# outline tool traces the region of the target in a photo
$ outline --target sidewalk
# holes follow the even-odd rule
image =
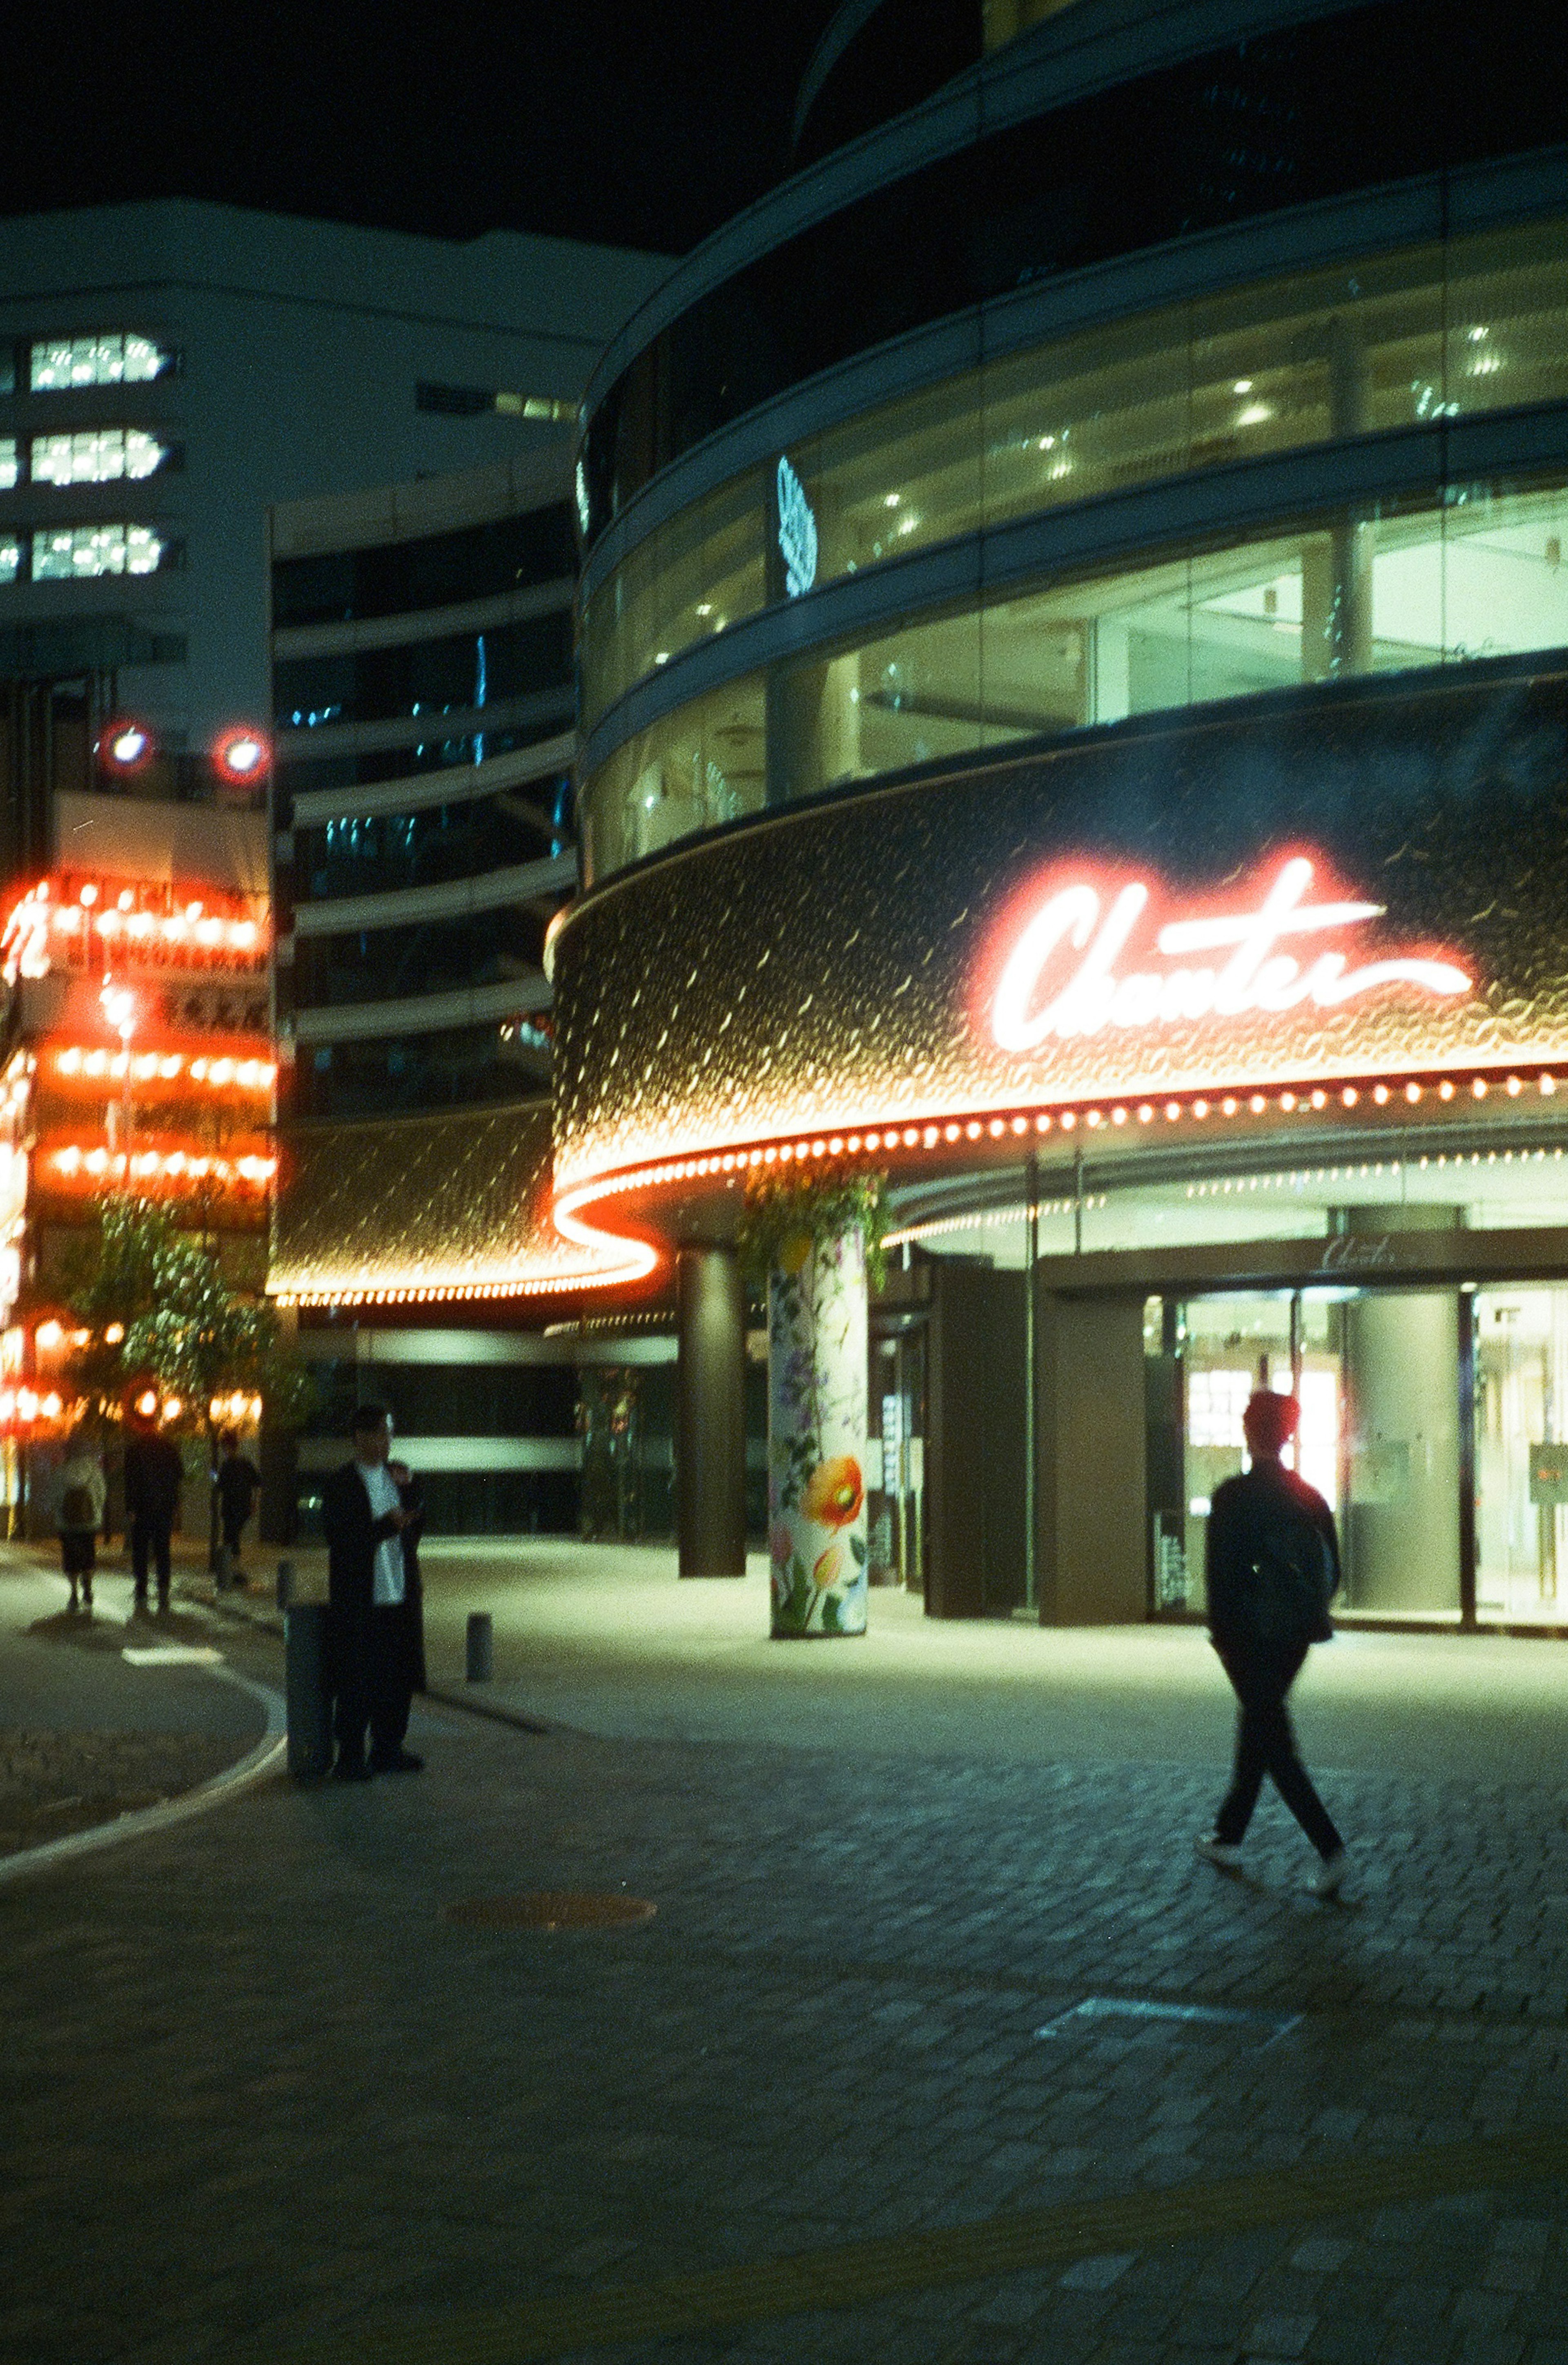
[[[220,1772],[255,1744],[263,1722],[256,1702],[196,1662],[126,1661],[124,1650],[223,1652],[224,1636],[190,1611],[131,1620],[131,1582],[110,1554],[95,1583],[94,1613],[68,1609],[68,1588],[47,1546],[0,1545],[0,1857],[40,1845],[184,1793]]]
[[[1194,1864],[1189,1838],[1213,1803],[1228,1717],[1197,1636],[913,1629],[892,1597],[874,1597],[868,1644],[769,1647],[756,1635],[756,1585],[682,1586],[654,1554],[618,1562],[534,1545],[429,1556],[433,1672],[459,1679],[465,1608],[496,1604],[499,1698],[543,1709],[576,1697],[599,1721],[531,1734],[432,1700],[415,1707],[423,1776],[304,1790],[278,1777],[203,1818],[0,1894],[0,2133],[13,2173],[1,2202],[0,2359],[28,2365],[510,2365],[540,2357],[643,2365],[1223,2365],[1303,2356],[1330,2365],[1568,2365],[1568,1782],[1539,1763],[1568,1663],[1545,1644],[1451,1663],[1446,1642],[1367,1637],[1333,1650],[1313,1712],[1345,1745],[1324,1786],[1356,1844],[1357,1875],[1340,1907],[1305,1898],[1302,1844],[1272,1803],[1261,1810],[1245,1881]],[[465,1925],[448,1908],[538,1891],[647,1900],[652,1918],[572,1933]],[[279,1661],[277,1640],[231,1620],[234,1646]],[[1487,1766],[1465,1763],[1469,1731],[1494,1736]]]
[[[584,1545],[567,1538],[435,1541],[422,1547],[428,1662],[433,1684],[463,1687],[466,1614],[487,1610],[494,1621],[495,1676],[485,1696],[500,1706],[602,1736],[903,1752],[1038,1764],[1117,1757],[1217,1768],[1229,1750],[1231,1697],[1203,1630],[1192,1626],[1050,1630],[1018,1621],[930,1621],[916,1596],[874,1588],[866,1637],[795,1644],[769,1642],[767,1563],[756,1555],[744,1580],[678,1580],[673,1550]],[[1462,1765],[1474,1779],[1557,1781],[1568,1762],[1568,1646],[1538,1640],[1351,1632],[1314,1652],[1293,1697],[1308,1759],[1331,1767],[1377,1767],[1441,1780]],[[269,1614],[277,1554],[251,1553],[250,1615]],[[292,1552],[300,1597],[325,1597],[325,1552]]]

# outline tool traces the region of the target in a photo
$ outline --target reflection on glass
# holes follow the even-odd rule
[[[760,677],[748,677],[690,704],[625,744],[597,776],[580,818],[586,873],[590,881],[691,834],[759,810],[764,802],[764,686]]]
[[[1509,1287],[1479,1292],[1473,1300],[1475,1331],[1476,1603],[1478,1618],[1518,1623],[1568,1624],[1568,1442],[1563,1441],[1568,1402],[1568,1287]]]
[[[1384,257],[1174,307],[1012,355],[790,446],[819,526],[818,583],[890,561],[931,543],[1201,469],[1461,414],[1559,399],[1568,391],[1568,252],[1559,225],[1543,225]],[[708,496],[643,543],[594,595],[583,620],[584,716],[590,723],[627,689],[697,639],[783,595],[766,569],[770,470],[755,468]],[[1306,587],[1309,623],[1319,608],[1350,669],[1364,669],[1366,568],[1372,559],[1350,522]]]

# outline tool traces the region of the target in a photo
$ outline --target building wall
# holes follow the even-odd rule
[[[122,421],[157,425],[183,453],[183,466],[128,486],[18,487],[0,495],[0,528],[59,518],[148,517],[180,547],[180,565],[144,577],[0,585],[0,672],[74,673],[98,655],[117,702],[148,717],[173,746],[199,754],[224,722],[264,719],[268,691],[266,508],[275,501],[507,461],[559,436],[561,423],[488,408],[465,414],[419,408],[420,386],[550,398],[569,411],[602,344],[663,269],[648,257],[497,231],[466,245],[263,215],[180,199],[13,219],[0,226],[0,342],[129,328],[169,345],[179,367],[148,385],[48,394],[0,393],[0,436]],[[162,636],[157,663],[139,662],[149,633]]]

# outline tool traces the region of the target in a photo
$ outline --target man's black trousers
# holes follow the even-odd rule
[[[336,1735],[340,1760],[353,1764],[363,1761],[368,1726],[372,1758],[390,1756],[402,1745],[409,1723],[414,1669],[413,1626],[408,1601],[352,1613],[335,1609],[332,1616]]]
[[[146,1599],[150,1560],[154,1567],[160,1598],[167,1597],[171,1578],[171,1541],[173,1516],[162,1519],[134,1513],[129,1521],[134,1591],[136,1599]]]
[[[1227,1654],[1224,1662],[1239,1703],[1235,1760],[1230,1788],[1216,1816],[1214,1837],[1226,1844],[1239,1844],[1249,1824],[1266,1773],[1271,1777],[1280,1794],[1320,1856],[1337,1853],[1342,1843],[1298,1754],[1285,1698],[1305,1658],[1308,1646],[1305,1642],[1286,1652],[1244,1658]]]

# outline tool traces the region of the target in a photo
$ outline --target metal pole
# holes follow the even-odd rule
[[[1032,1149],[1025,1162],[1026,1216],[1025,1269],[1025,1607],[1032,1611],[1037,1609],[1036,1535],[1036,1270],[1038,1255],[1038,1156]]]

